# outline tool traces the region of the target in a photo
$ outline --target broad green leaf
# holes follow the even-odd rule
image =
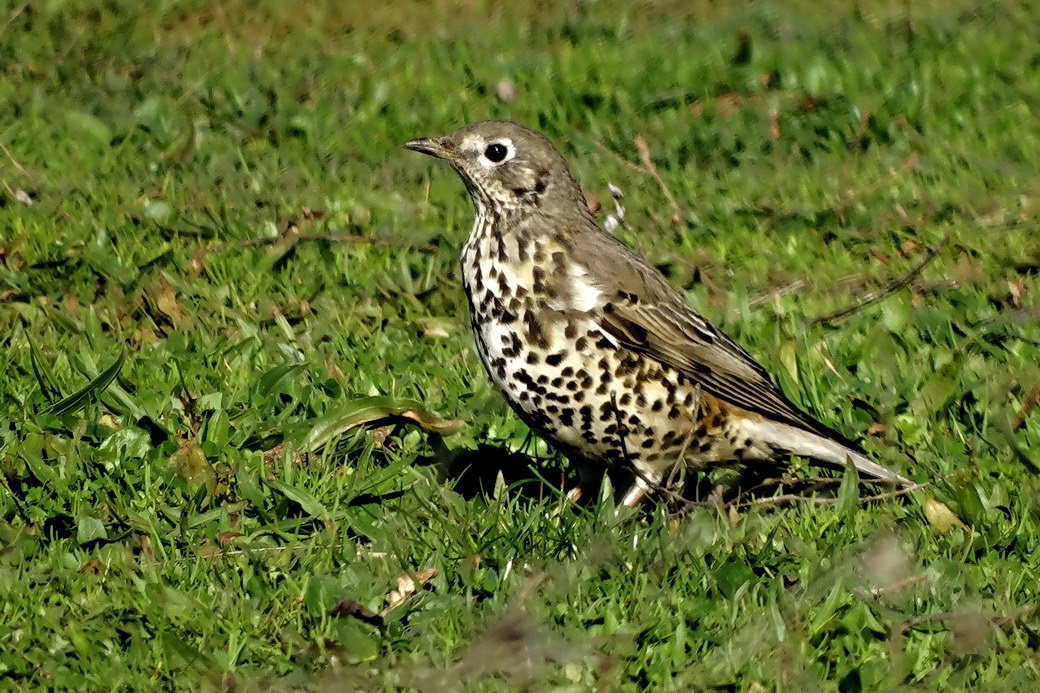
[[[107,539],[108,535],[103,523],[99,519],[86,515],[81,515],[76,518],[77,532],[77,541],[82,544],[99,539]]]
[[[326,522],[331,522],[331,517],[326,507],[313,496],[307,492],[277,479],[266,479],[265,483],[302,507],[304,511],[313,517],[317,518]]]

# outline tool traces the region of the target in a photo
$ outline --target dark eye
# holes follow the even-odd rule
[[[507,154],[507,149],[503,144],[495,143],[488,146],[483,155],[490,161],[494,163],[498,163],[504,160]]]

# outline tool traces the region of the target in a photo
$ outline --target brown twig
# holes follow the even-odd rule
[[[852,305],[840,310],[811,319],[810,324],[820,324],[829,323],[844,318],[877,302],[912,282],[937,255],[942,249],[945,243],[941,243],[935,247],[929,250],[924,259],[905,274],[889,284],[879,291],[868,293],[864,298]]]
[[[1012,420],[1012,430],[1017,430],[1024,426],[1026,418],[1031,410],[1040,402],[1040,379],[1033,386],[1027,395],[1022,405]]]
[[[767,294],[758,297],[749,301],[749,307],[756,307],[769,301],[791,292],[802,289],[807,286],[807,282],[803,279],[799,279],[775,290]]]
[[[881,180],[871,185],[858,189],[848,189],[844,191],[839,206],[843,207],[852,201],[863,195],[888,186],[898,177],[915,166],[919,155],[915,152],[910,154],[900,167]],[[864,118],[864,124],[868,120]]]
[[[736,504],[730,504],[737,508],[793,502],[809,502],[817,504],[836,504],[841,499],[835,498],[823,498],[793,494],[784,494],[779,496],[752,499]],[[931,484],[924,483],[888,492],[860,497],[858,502],[861,504],[889,499],[905,495],[924,488]]]
[[[891,584],[872,588],[868,592],[875,597],[881,597],[887,593],[900,590],[910,585],[927,580],[927,574],[920,574],[908,577]]]
[[[669,202],[673,212],[673,221],[680,221],[682,218],[681,210],[674,197],[652,162],[647,144],[642,136],[638,136],[633,140],[636,146],[642,163],[645,168],[655,179]]]
[[[593,140],[594,144],[603,151],[609,154],[625,166],[635,171],[642,173],[647,173],[646,169],[625,159],[622,155],[608,147],[599,141]]]
[[[920,615],[908,618],[898,625],[890,637],[890,642],[894,644],[900,642],[907,631],[921,624],[945,621],[972,620],[978,619],[987,623],[993,628],[1002,628],[1022,618],[1031,614],[1035,611],[1034,605],[1025,605],[1008,616],[1000,617],[993,615],[989,615],[978,612],[962,611],[954,611]]]
[[[0,142],[0,150],[4,153],[14,166],[23,176],[30,177],[29,173],[15,158],[8,148],[4,144],[3,142]]]
[[[20,5],[15,7],[8,15],[2,25],[0,25],[0,36],[4,35],[11,24],[28,6],[29,2],[25,2]]]

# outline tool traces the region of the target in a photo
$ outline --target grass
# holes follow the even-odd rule
[[[538,2],[316,3],[245,2],[89,0],[6,4],[0,12],[0,430],[0,675],[5,689],[734,690],[1034,689],[1040,679],[1037,557],[1040,553],[1040,419],[1028,395],[1038,380],[1040,56],[1032,34],[1040,9],[1028,2],[862,3],[721,3]],[[491,388],[472,349],[455,262],[473,213],[457,177],[398,146],[485,117],[510,117],[541,129],[564,149],[583,185],[609,208],[608,181],[624,189],[630,243],[647,254],[692,301],[763,361],[798,403],[865,444],[876,458],[929,486],[908,496],[867,503],[849,479],[830,503],[803,501],[694,509],[679,515],[664,501],[619,514],[606,494],[586,508],[554,514],[566,463],[529,435]],[[827,323],[812,320],[858,302],[909,271],[934,248],[937,256],[890,296]]]

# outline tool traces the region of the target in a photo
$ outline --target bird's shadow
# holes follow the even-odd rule
[[[417,457],[415,465],[435,467],[442,479],[452,485],[454,490],[468,500],[480,497],[493,497],[497,485],[503,484],[519,497],[535,500],[561,496],[579,483],[578,476],[571,470],[564,469],[554,458],[540,459],[522,452],[510,451],[500,446],[481,443],[474,449],[441,449],[437,454]]]
[[[572,466],[565,467],[559,457],[540,458],[522,452],[512,451],[498,445],[482,443],[474,449],[460,448],[452,449],[442,448],[434,454],[416,457],[415,465],[435,467],[441,479],[450,484],[454,490],[468,500],[493,497],[499,484],[509,488],[512,496],[533,501],[542,501],[548,498],[560,499],[582,482],[585,487],[578,505],[584,505],[599,499],[604,478],[609,478],[614,500],[619,504],[626,491],[635,481],[635,475],[629,470],[621,468],[606,469],[592,474],[581,474]],[[663,493],[649,493],[648,497],[680,503],[684,500],[700,504],[716,504],[720,486],[719,475],[691,473],[671,487],[674,495],[666,498]],[[755,494],[755,489],[767,475],[753,471],[724,470],[729,477],[725,486],[727,491],[721,501],[726,502],[731,494]]]
[[[416,458],[416,465],[436,467],[440,478],[466,499],[493,498],[499,485],[509,488],[511,496],[535,502],[563,498],[568,491],[583,483],[585,488],[577,505],[586,505],[600,498],[603,479],[609,477],[615,503],[620,503],[625,492],[635,481],[635,475],[627,469],[613,468],[591,475],[578,473],[572,466],[564,467],[560,457],[541,458],[483,442],[474,449],[441,447],[435,454]],[[747,505],[758,499],[776,496],[778,488],[790,490],[801,488],[818,497],[834,497],[842,478],[822,479],[777,478],[784,468],[776,467],[725,468],[711,473],[689,472],[682,478],[666,483],[667,490],[648,493],[648,498],[686,509],[692,504],[719,507],[732,503]],[[653,508],[656,503],[642,503],[643,508]]]

